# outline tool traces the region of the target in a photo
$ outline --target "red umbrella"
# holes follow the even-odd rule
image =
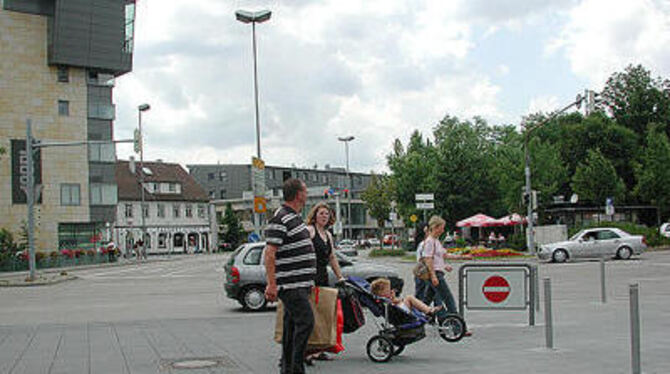
[[[498,221],[504,226],[512,226],[522,224],[526,224],[527,220],[522,216],[516,213],[511,214],[503,217],[497,220]]]

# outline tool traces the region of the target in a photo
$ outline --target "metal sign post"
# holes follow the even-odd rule
[[[426,210],[434,210],[434,193],[421,193],[415,194],[416,208],[418,210],[423,210],[423,217],[424,223],[426,220]]]

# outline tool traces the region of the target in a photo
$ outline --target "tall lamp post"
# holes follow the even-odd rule
[[[271,11],[267,10],[262,10],[254,12],[243,10],[237,10],[235,13],[237,20],[243,23],[251,23],[252,27],[253,68],[254,78],[254,89],[255,111],[256,142],[257,154],[257,159],[262,160],[261,153],[259,111],[257,65],[257,52],[255,27],[256,23],[262,23],[268,21],[271,17]],[[256,207],[254,201],[254,224],[256,233],[259,234],[260,218],[260,214],[256,212]],[[252,185],[254,188],[254,198],[258,194],[265,191],[255,191],[255,184],[252,180]]]
[[[145,208],[144,178],[143,157],[143,143],[142,120],[142,113],[146,111],[150,110],[150,105],[146,103],[138,106],[138,118],[139,140],[140,162],[140,174],[139,172],[140,179],[141,201],[141,207],[140,211],[141,219],[141,228],[142,252],[142,257],[146,256],[146,241]],[[138,255],[138,261],[139,259],[139,253]]]
[[[529,252],[534,252],[535,250],[534,228],[533,215],[533,202],[531,184],[530,157],[529,146],[528,148],[530,134],[535,130],[544,126],[561,114],[574,106],[578,108],[580,107],[582,102],[585,98],[578,94],[574,102],[551,114],[545,119],[534,125],[524,125],[524,148],[525,170],[525,187],[524,194],[527,206],[527,246]]]
[[[347,197],[347,223],[349,227],[349,238],[351,239],[352,235],[351,210],[351,182],[349,172],[349,142],[356,138],[353,136],[347,136],[345,137],[338,137],[338,140],[344,142],[345,146],[346,165],[346,169],[347,189],[348,190]]]

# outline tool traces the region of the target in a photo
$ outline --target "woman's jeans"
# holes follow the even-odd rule
[[[444,317],[448,314],[457,314],[458,312],[453,296],[448,285],[445,280],[444,273],[440,271],[436,271],[436,276],[438,280],[438,285],[434,286],[432,282],[428,281],[430,285],[430,290],[432,290],[434,295],[434,302],[435,306],[445,305],[444,306],[446,309],[439,310],[438,314],[439,317]]]

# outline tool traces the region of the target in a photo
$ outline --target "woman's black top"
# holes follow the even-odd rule
[[[327,269],[332,249],[329,237],[327,235],[325,243],[315,226],[315,234],[312,241],[316,256],[316,273],[315,282],[317,286],[328,286],[328,274]]]

